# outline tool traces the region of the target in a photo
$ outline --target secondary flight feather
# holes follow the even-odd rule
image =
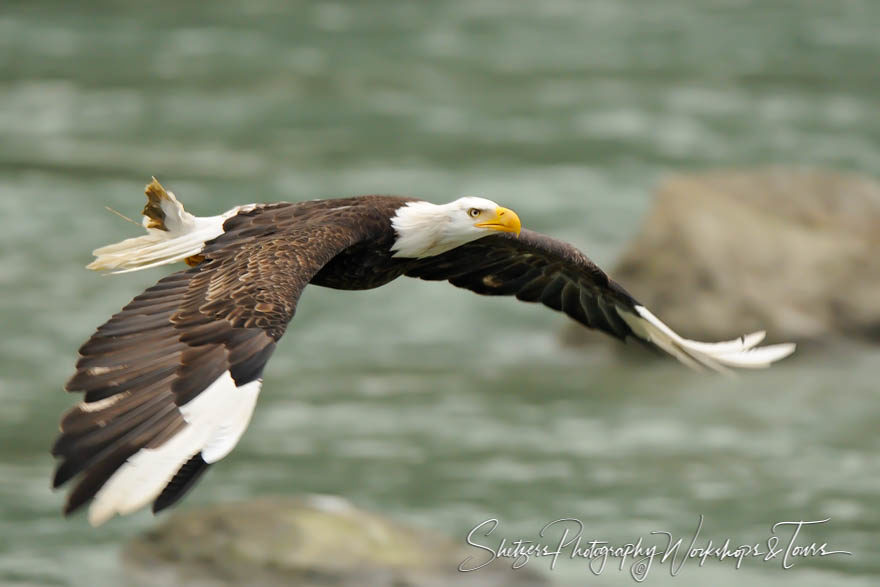
[[[154,179],[147,187],[143,224],[148,234],[97,249],[89,269],[120,273],[184,261],[190,267],[165,277],[137,297],[105,323],[80,347],[76,371],[65,388],[85,394],[82,401],[64,414],[52,453],[59,459],[53,482],[55,488],[75,479],[64,510],[68,514],[90,503],[89,520],[94,526],[152,503],[154,513],[176,503],[210,466],[230,453],[244,433],[258,399],[264,367],[295,313],[300,294],[308,284],[348,290],[373,289],[401,276],[448,282],[483,295],[506,295],[559,310],[583,325],[622,339],[634,338],[666,352],[691,367],[717,370],[765,367],[795,351],[793,343],[757,347],[764,337],[763,331],[718,344],[692,341],[677,335],[572,245],[523,228],[516,213],[484,198],[465,197],[440,206],[413,198],[379,196],[240,206],[214,217],[194,217]]]

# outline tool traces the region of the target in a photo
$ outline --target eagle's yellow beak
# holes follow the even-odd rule
[[[473,225],[480,228],[486,228],[503,232],[510,232],[518,235],[521,230],[521,222],[517,214],[509,209],[500,206],[496,208],[494,216]]]

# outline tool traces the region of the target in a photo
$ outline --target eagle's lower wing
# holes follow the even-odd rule
[[[96,526],[117,513],[130,512],[152,501],[155,512],[176,502],[210,464],[230,453],[247,426],[258,396],[263,368],[294,313],[302,289],[323,265],[358,238],[357,230],[340,230],[340,226],[296,226],[291,211],[280,206],[242,213],[226,221],[223,235],[206,245],[203,262],[195,268],[170,275],[142,293],[100,328],[81,348],[75,374],[66,389],[85,393],[84,400],[65,414],[52,453],[60,459],[53,482],[56,487],[79,475],[64,510],[68,514],[92,500],[88,519]]]
[[[764,337],[764,332],[753,333],[731,341],[716,343],[704,343],[684,339],[659,320],[580,251],[569,244],[529,230],[523,230],[518,237],[510,234],[493,235],[456,248],[441,255],[417,261],[406,271],[406,275],[428,280],[447,280],[454,285],[485,295],[512,295],[522,301],[539,302],[555,310],[561,311],[585,326],[599,330],[621,339],[633,337],[670,354],[692,367],[706,367],[721,371],[729,367],[764,367],[794,351],[794,345],[786,344],[756,347]]]

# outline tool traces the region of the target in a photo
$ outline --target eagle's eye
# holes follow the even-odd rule
[[[470,208],[467,212],[470,217],[475,218],[479,217],[482,211],[476,208]]]

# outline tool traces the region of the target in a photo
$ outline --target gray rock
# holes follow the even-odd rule
[[[399,524],[356,508],[338,497],[283,498],[278,497],[173,513],[164,523],[128,544],[122,554],[129,581],[137,585],[223,586],[228,585],[321,587],[325,586],[438,587],[454,584],[478,587],[544,585],[547,581],[529,569],[511,570],[509,563],[498,561],[478,571],[462,573],[456,569],[469,554],[464,539],[459,542]]]
[[[844,336],[880,342],[880,184],[868,178],[823,171],[770,169],[750,172],[726,171],[672,177],[663,182],[642,228],[610,274],[671,327],[686,337],[702,340],[721,340],[755,330],[767,330],[768,340],[806,342]],[[565,337],[572,342],[591,341],[591,337],[570,330]]]

